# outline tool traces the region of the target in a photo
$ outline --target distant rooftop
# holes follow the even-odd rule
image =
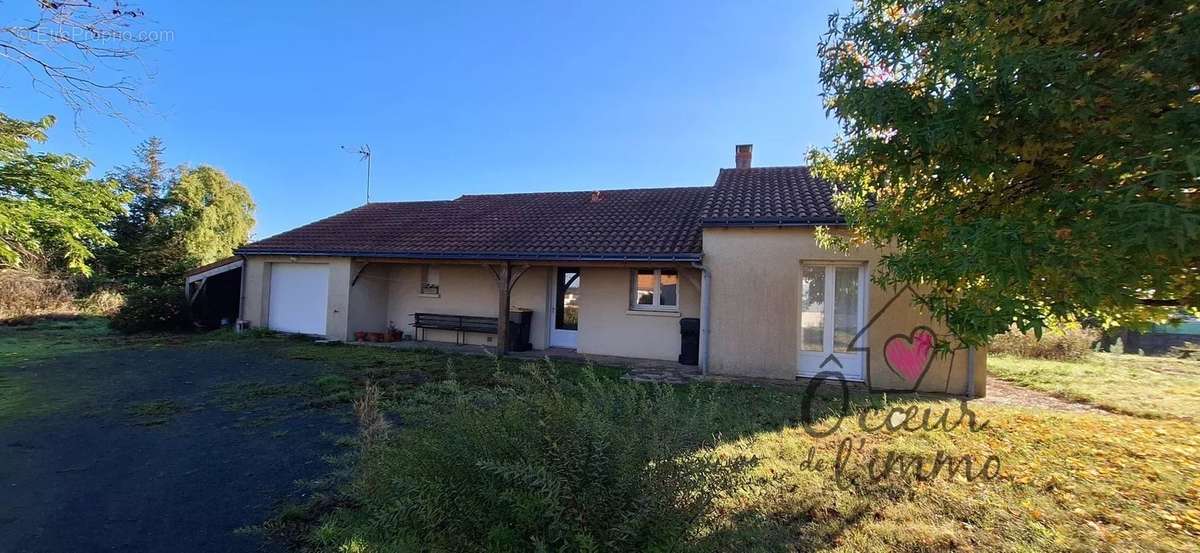
[[[831,200],[833,190],[831,184],[812,175],[808,168],[803,166],[721,169],[701,217],[703,226],[803,226],[844,224],[844,220],[836,211]]]

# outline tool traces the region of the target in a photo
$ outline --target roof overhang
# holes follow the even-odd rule
[[[709,218],[702,221],[701,226],[705,228],[720,227],[801,227],[834,226],[846,226],[845,221],[839,218],[751,218],[717,219]]]
[[[521,261],[568,262],[591,261],[628,262],[676,262],[685,263],[698,262],[703,258],[703,253],[677,253],[673,254],[651,253],[647,254],[629,253],[547,253],[513,252],[460,253],[438,252],[374,252],[352,251],[293,251],[266,249],[243,248],[238,250],[239,255],[272,255],[285,256],[379,258],[426,260],[497,261]]]

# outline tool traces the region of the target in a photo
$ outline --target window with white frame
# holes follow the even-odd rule
[[[638,269],[631,272],[631,309],[638,310],[653,310],[674,311],[678,310],[678,299],[679,279],[678,272],[673,269]]]
[[[437,267],[426,265],[421,267],[421,277],[420,294],[427,295],[436,296],[440,294],[439,279],[439,272]]]

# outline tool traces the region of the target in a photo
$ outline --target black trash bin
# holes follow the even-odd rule
[[[682,318],[680,321],[681,343],[681,352],[678,357],[679,363],[689,365],[698,365],[699,355],[700,320],[697,318]]]
[[[509,315],[509,339],[508,350],[518,352],[531,350],[532,346],[530,341],[532,317],[533,311],[526,309],[512,309]]]

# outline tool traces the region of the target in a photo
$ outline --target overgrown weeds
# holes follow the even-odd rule
[[[1099,331],[1082,328],[1077,323],[1048,328],[1039,339],[1034,333],[1024,333],[1014,329],[1007,333],[995,336],[989,346],[989,352],[1028,358],[1054,360],[1081,360],[1092,352],[1092,347],[1099,338]]]
[[[22,270],[0,269],[0,321],[7,321],[13,319],[20,321],[39,316],[58,314],[73,315],[77,313],[74,301],[74,290],[69,280],[48,277]]]
[[[126,300],[125,295],[119,290],[115,288],[99,288],[85,295],[76,302],[80,312],[95,316],[110,317],[116,314],[122,307]]]
[[[124,296],[121,288],[117,283],[65,278],[28,270],[0,269],[0,325],[26,325],[45,320],[69,320],[85,316],[112,316],[124,302]]]
[[[358,423],[360,444],[363,452],[366,455],[388,439],[391,431],[391,425],[384,415],[380,407],[382,393],[378,386],[373,383],[368,382],[364,387],[360,396],[354,403],[354,410]]]
[[[699,388],[682,395],[666,386],[651,386],[598,377],[586,369],[575,379],[563,379],[554,368],[529,365],[519,374],[496,374],[499,385],[490,390],[465,388],[452,381],[426,385],[413,405],[439,405],[436,409],[408,409],[405,430],[389,434],[378,413],[378,391],[368,391],[356,405],[363,423],[365,452],[351,494],[362,508],[345,509],[325,521],[314,537],[321,545],[336,547],[357,544],[379,550],[485,550],[499,551],[556,550],[613,551],[673,550],[693,539],[721,501],[765,482],[748,474],[758,461],[753,456],[713,452],[719,440],[715,396]]]

